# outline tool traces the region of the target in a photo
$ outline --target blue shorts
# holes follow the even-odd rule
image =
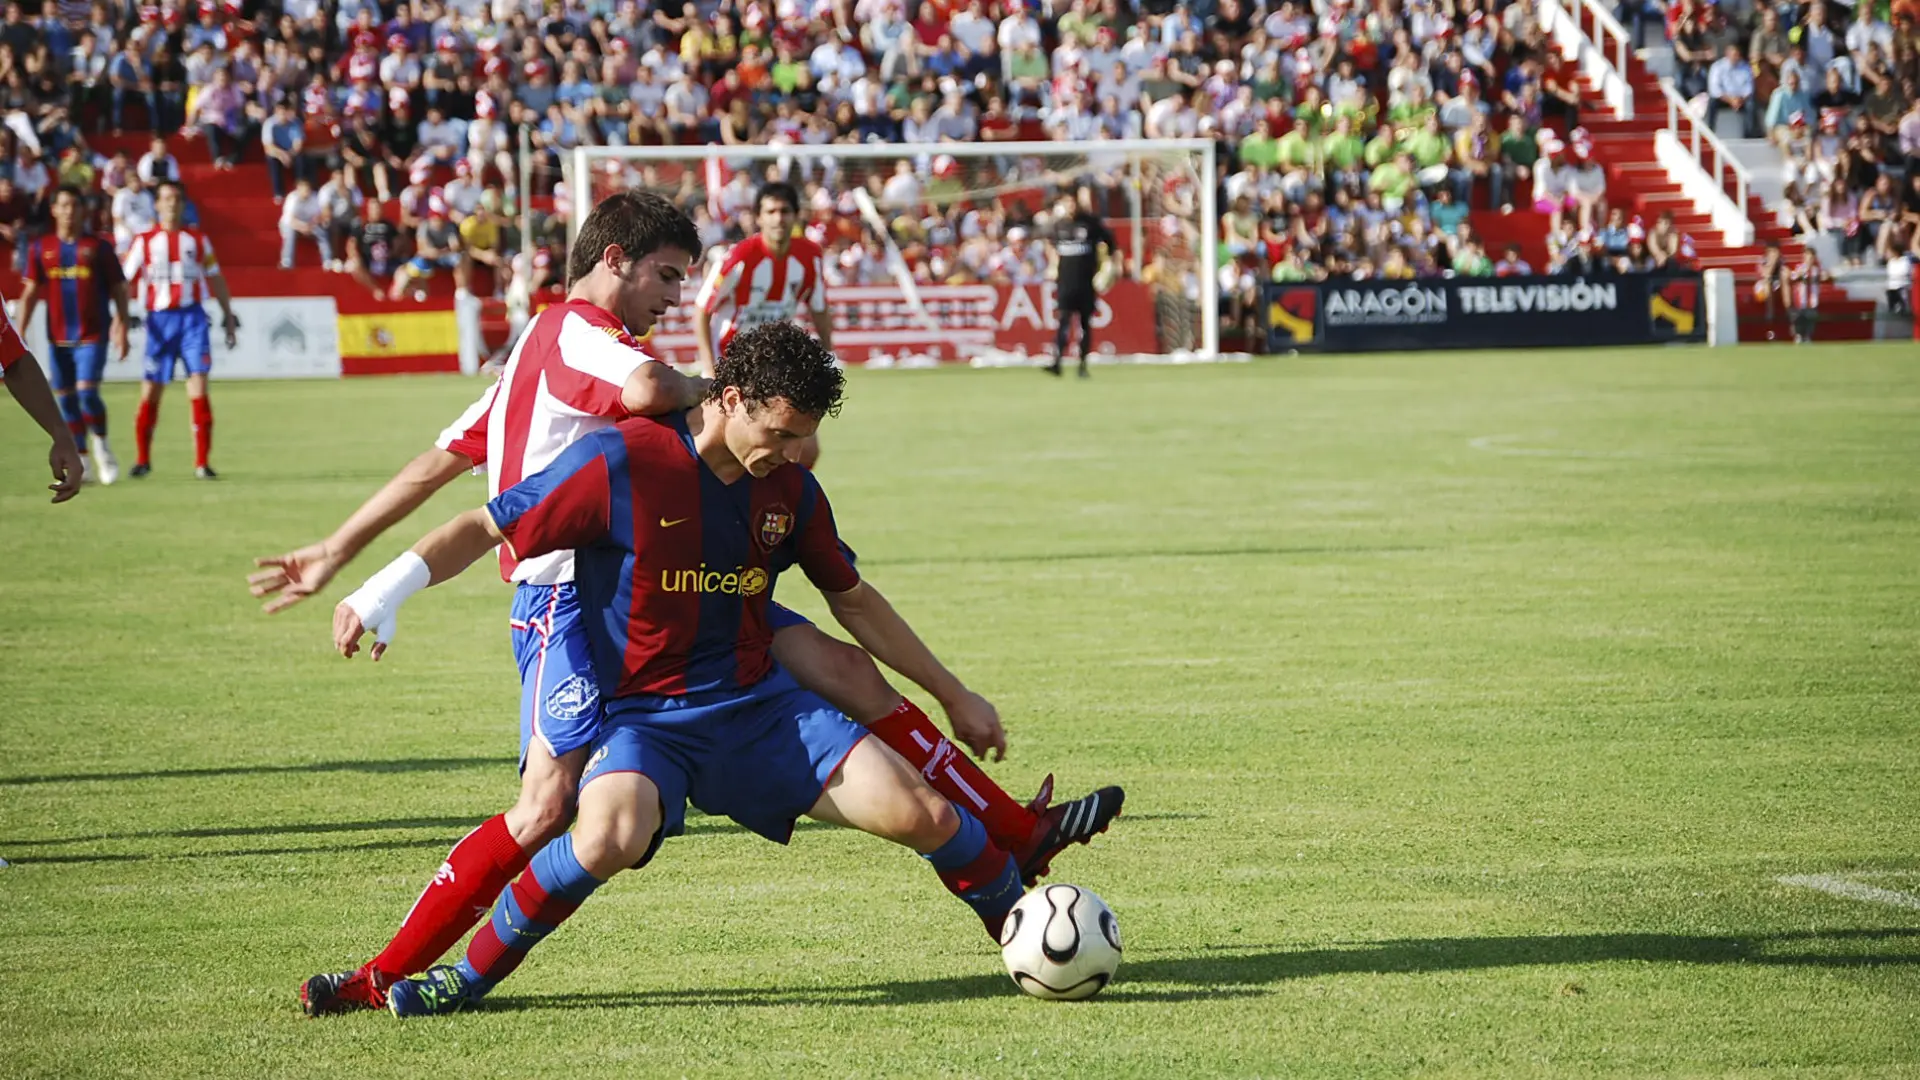
[[[582,779],[582,788],[601,776],[626,772],[643,773],[659,788],[663,814],[662,837],[683,833],[687,802],[709,814],[726,817],[777,843],[789,842],[795,821],[810,810],[853,749],[869,733],[817,696],[802,689],[777,665],[771,675],[744,693],[701,696],[718,700],[703,703],[696,699],[653,699],[679,706],[653,709],[634,708],[635,698],[613,702]]]
[[[520,765],[524,769],[531,740],[537,737],[554,759],[591,744],[601,728],[600,700],[582,611],[573,583],[554,585],[517,585],[511,614],[512,644],[521,679]]]
[[[106,359],[106,349],[104,344],[96,342],[67,345],[51,345],[52,376],[50,380],[51,388],[57,392],[68,392],[78,383],[98,383],[102,376]]]
[[[189,375],[206,375],[210,370],[210,319],[204,309],[197,305],[189,308],[152,311],[146,315],[146,353],[143,377],[146,381],[164,384],[171,383],[177,364],[184,364]]]
[[[409,265],[417,276],[430,277],[436,269],[453,269],[457,267],[461,257],[453,253],[437,257],[417,256],[409,261]]]
[[[775,633],[794,626],[805,625],[813,625],[807,618],[775,602],[770,602],[769,619],[770,632]]]

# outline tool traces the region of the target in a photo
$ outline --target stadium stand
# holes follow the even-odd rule
[[[100,231],[130,236],[156,169],[181,179],[237,290],[250,295],[334,295],[354,311],[404,306],[467,284],[483,296],[503,293],[513,272],[553,277],[569,201],[559,182],[561,154],[582,141],[611,144],[1210,137],[1223,142],[1223,297],[1263,280],[1505,273],[1567,266],[1628,272],[1673,265],[1730,266],[1751,280],[1761,249],[1728,245],[1657,160],[1652,141],[1666,114],[1654,72],[1638,57],[1627,65],[1637,119],[1611,120],[1597,84],[1547,39],[1536,0],[1271,0],[813,0],[346,0],[99,2],[48,0],[35,18],[10,2],[0,29],[0,237],[14,250],[44,227],[51,187],[67,181],[87,189]],[[1920,218],[1911,171],[1920,151],[1920,110],[1907,108],[1916,74],[1914,0],[1903,0],[1883,23],[1866,4],[1847,28],[1825,22],[1822,5],[1646,4],[1621,14],[1673,40],[1679,81],[1706,93],[1708,56],[1751,47],[1754,101],[1725,106],[1809,153],[1797,220],[1847,234],[1847,252],[1862,259],[1912,250]],[[917,270],[948,280],[997,272],[959,252],[928,249]],[[739,236],[738,207],[691,207],[715,243]],[[1757,244],[1796,237],[1756,201]],[[523,146],[535,157],[532,190],[519,191],[514,161]],[[812,179],[807,195],[819,218],[843,204]],[[876,238],[851,229],[845,242],[878,259]],[[520,236],[520,200],[535,208],[534,242]],[[1830,206],[1811,202],[1837,181],[1847,192]],[[983,227],[995,242],[1016,222],[994,219]]]
[[[1830,283],[1819,290],[1822,339],[1872,338],[1876,315],[1911,315],[1909,291],[1920,237],[1920,189],[1913,180],[1920,159],[1920,2],[1758,4],[1693,0],[1638,7],[1629,0],[1616,13],[1651,47],[1630,62],[1628,75],[1639,115],[1663,118],[1668,115],[1655,69],[1664,69],[1692,113],[1682,127],[1703,121],[1739,152],[1750,138],[1749,164],[1778,162],[1779,190],[1771,196],[1751,192],[1744,210],[1758,228],[1752,246],[1702,248],[1701,263],[1738,270],[1744,339],[1788,336],[1780,307],[1753,294],[1767,242],[1778,243],[1789,266],[1811,245],[1830,274],[1851,287]],[[1647,138],[1635,138],[1615,159],[1651,184],[1663,173]]]

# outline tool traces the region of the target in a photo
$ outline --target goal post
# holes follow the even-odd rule
[[[594,203],[617,191],[642,188],[670,196],[696,218],[708,239],[751,232],[752,193],[767,180],[783,180],[799,190],[801,225],[826,253],[826,299],[833,315],[835,350],[844,362],[874,366],[923,366],[946,361],[992,366],[1034,363],[1051,352],[1056,328],[1046,238],[1058,192],[1083,185],[1116,239],[1122,273],[1101,298],[1094,319],[1095,358],[1112,361],[1181,362],[1219,359],[1219,211],[1216,200],[1216,143],[1205,139],[1065,141],[575,147],[565,165],[571,202],[570,241]],[[692,361],[691,288],[684,304],[662,321],[649,342],[652,351],[671,362]],[[724,257],[723,242],[709,245],[708,260]]]

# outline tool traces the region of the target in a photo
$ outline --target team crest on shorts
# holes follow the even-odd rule
[[[782,504],[775,504],[763,511],[760,521],[758,535],[763,548],[770,550],[776,547],[786,539],[793,529],[794,515]]]
[[[594,753],[583,770],[583,776],[589,776],[608,757],[609,747],[603,743]]]
[[[576,720],[588,715],[596,708],[598,701],[598,689],[586,675],[574,674],[564,680],[550,692],[545,702],[545,711],[554,718],[567,721]]]

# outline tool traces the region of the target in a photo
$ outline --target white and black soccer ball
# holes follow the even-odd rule
[[[1009,914],[1002,928],[1003,959],[1013,980],[1025,993],[1047,1000],[1082,1000],[1097,994],[1110,982],[1122,958],[1122,944],[1117,920],[1108,906],[1092,892],[1069,884],[1049,884],[1026,893]]]

